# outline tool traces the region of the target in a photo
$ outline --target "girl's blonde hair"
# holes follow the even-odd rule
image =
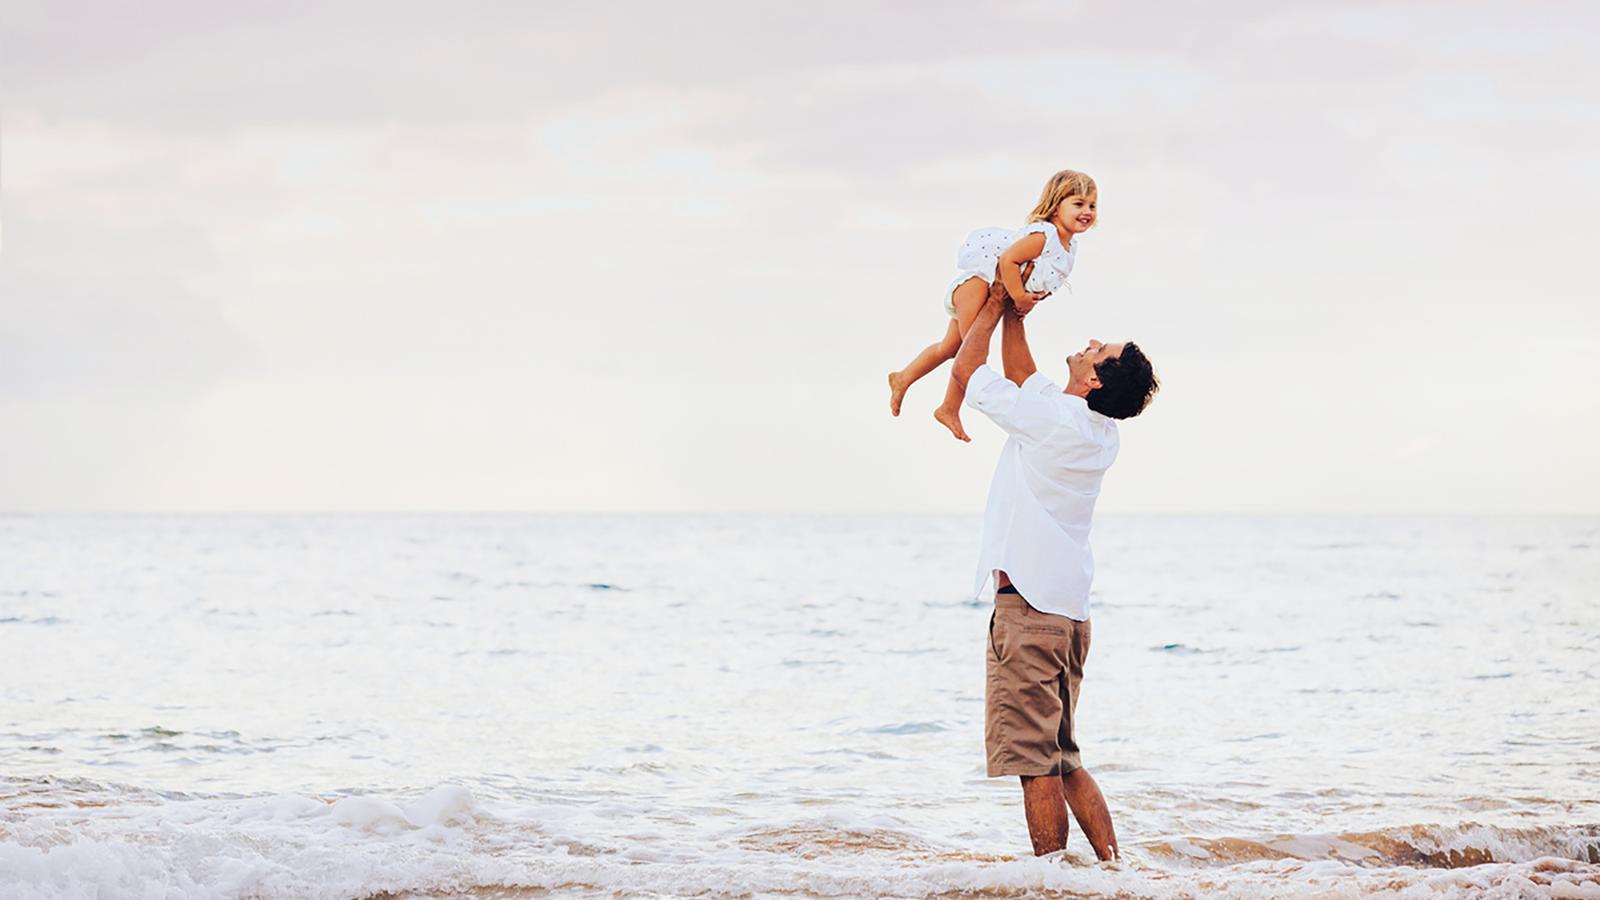
[[[1064,200],[1074,196],[1090,196],[1097,193],[1097,186],[1093,179],[1084,173],[1073,170],[1063,170],[1052,175],[1041,193],[1039,201],[1030,213],[1027,220],[1028,224],[1048,220]]]

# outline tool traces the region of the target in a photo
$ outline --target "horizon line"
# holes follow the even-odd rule
[[[927,510],[765,509],[623,508],[589,509],[558,508],[536,509],[506,508],[452,509],[419,507],[411,508],[213,509],[52,508],[48,509],[0,509],[0,518],[92,516],[119,517],[280,517],[533,516],[587,516],[690,517],[706,516],[801,517],[982,517],[983,510]],[[1312,517],[1331,518],[1600,518],[1600,511],[1523,511],[1489,510],[1467,511],[1422,510],[1326,510],[1177,509],[1171,510],[1099,510],[1096,517],[1237,517],[1270,518]]]

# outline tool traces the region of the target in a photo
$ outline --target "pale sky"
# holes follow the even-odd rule
[[[947,369],[912,389],[902,419],[888,417],[884,376],[945,329],[940,297],[969,229],[1021,223],[1052,171],[1079,168],[1099,180],[1101,223],[1083,239],[1072,295],[1052,298],[1028,319],[1036,358],[1061,381],[1064,356],[1091,338],[1139,341],[1166,385],[1147,414],[1122,425],[1122,455],[1105,482],[1102,511],[1600,513],[1600,279],[1594,262],[1600,192],[1600,13],[1589,3],[855,3],[58,3],[0,0],[4,244],[0,254],[0,510],[625,510],[980,511],[1001,435],[969,410],[973,445],[956,444],[931,418]]]

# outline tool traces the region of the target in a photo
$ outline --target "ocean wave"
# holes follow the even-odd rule
[[[541,893],[739,896],[1188,897],[1340,896],[1399,893],[1430,898],[1552,896],[1600,899],[1600,825],[1505,828],[1486,825],[1411,825],[1366,832],[1230,838],[1186,838],[1127,844],[1122,862],[1097,864],[1081,845],[1041,858],[948,846],[923,837],[897,817],[832,815],[761,825],[744,819],[651,817],[614,798],[604,803],[495,801],[453,783],[399,796],[219,796],[177,795],[81,780],[0,781],[0,898],[295,898],[531,896]]]
[[[1458,825],[1418,824],[1365,832],[1281,835],[1269,838],[1183,838],[1153,842],[1142,846],[1158,857],[1205,865],[1233,865],[1263,860],[1295,859],[1300,860],[1337,859],[1359,865],[1451,869],[1495,863],[1532,862],[1549,856],[1600,865],[1600,824],[1509,828],[1467,823]]]

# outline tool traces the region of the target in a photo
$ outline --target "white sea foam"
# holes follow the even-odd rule
[[[1309,835],[1225,841],[1231,860],[1188,840],[1129,847],[1123,863],[1098,864],[1074,851],[1043,858],[991,856],[930,844],[894,817],[829,815],[775,827],[686,828],[698,838],[648,826],[617,835],[615,816],[557,803],[491,808],[460,785],[441,785],[413,799],[366,797],[157,798],[151,794],[77,783],[67,789],[33,784],[2,798],[10,831],[0,848],[0,896],[50,898],[192,897],[341,898],[383,893],[432,894],[526,888],[588,893],[877,895],[912,896],[953,893],[1267,897],[1284,895],[1347,896],[1381,892],[1430,897],[1521,896],[1600,897],[1600,867],[1571,856],[1600,854],[1600,828],[1506,833],[1494,828],[1421,826],[1363,835]],[[1465,852],[1485,861],[1456,869],[1399,864],[1399,860],[1441,851]],[[604,848],[585,843],[608,831],[615,835]],[[1173,866],[1165,858],[1176,851],[1192,864]]]
[[[453,825],[471,821],[474,805],[471,793],[464,788],[452,785],[441,785],[423,797],[402,807],[394,803],[371,797],[347,797],[336,802],[331,809],[332,819],[339,824],[376,832],[391,833],[404,830]],[[299,805],[300,815],[306,815],[310,812],[305,805]]]

